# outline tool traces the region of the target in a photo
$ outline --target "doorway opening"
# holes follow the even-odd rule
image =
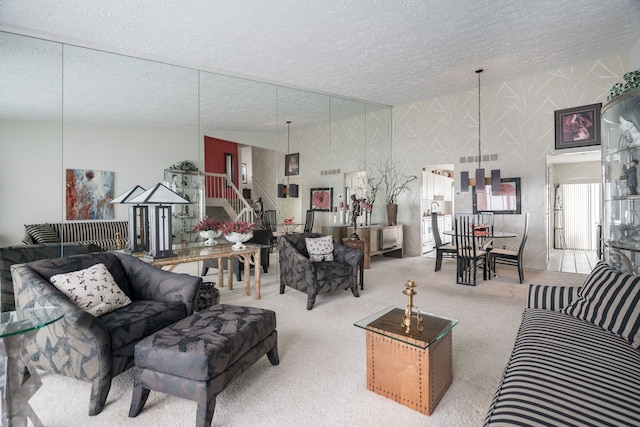
[[[599,259],[600,223],[602,209],[601,196],[601,164],[599,151],[580,153],[574,153],[548,157],[549,207],[549,229],[547,269],[552,270],[579,273],[589,273],[593,268]]]

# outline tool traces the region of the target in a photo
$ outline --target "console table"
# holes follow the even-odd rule
[[[142,259],[152,265],[160,268],[168,266],[168,271],[172,271],[179,264],[206,260],[211,259],[218,259],[218,283],[220,287],[224,286],[224,272],[222,259],[226,258],[229,259],[228,266],[228,282],[229,290],[233,290],[233,263],[230,258],[237,257],[244,265],[244,295],[250,295],[250,266],[254,264],[254,295],[255,299],[260,299],[261,250],[265,245],[250,243],[245,243],[246,248],[241,250],[233,250],[231,243],[219,243],[218,245],[210,246],[204,246],[200,244],[189,244],[183,247],[177,247],[173,250],[178,256],[168,258],[154,259]]]
[[[404,316],[404,308],[390,307],[354,324],[366,330],[367,374],[367,389],[429,416],[452,383],[452,331],[459,321],[421,312],[423,330],[419,331],[413,318],[410,334],[406,334],[401,324]]]
[[[357,228],[356,232],[361,240],[365,241],[364,260],[364,269],[369,269],[371,256],[380,255],[398,257],[403,257],[403,225],[388,226],[382,225],[373,225],[368,227]],[[322,233],[328,235],[332,235],[334,240],[341,242],[353,233],[353,228],[347,225],[336,224],[322,227]]]

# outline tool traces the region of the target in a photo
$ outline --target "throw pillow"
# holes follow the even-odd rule
[[[129,297],[119,288],[110,272],[104,264],[100,263],[86,269],[62,274],[55,275],[50,278],[51,283],[59,290],[73,303],[78,307],[97,317],[132,303]]]
[[[306,247],[309,255],[310,262],[334,261],[333,252],[333,236],[324,236],[317,238],[305,238]]]
[[[634,276],[617,271],[604,262],[599,262],[587,278],[584,284],[578,292],[578,298],[560,311],[562,312],[592,323],[623,338],[636,349],[640,349],[640,277]]]
[[[35,225],[26,225],[25,229],[37,244],[50,243],[60,243],[61,240],[58,234],[52,226],[48,224],[39,224]]]

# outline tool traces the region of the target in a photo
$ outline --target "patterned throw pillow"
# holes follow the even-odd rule
[[[55,275],[50,278],[51,283],[59,290],[73,303],[78,307],[97,317],[132,303],[129,298],[119,287],[116,283],[113,277],[104,264],[100,263],[86,269],[62,274]]]
[[[25,226],[26,231],[33,239],[37,244],[50,243],[60,243],[61,240],[58,234],[52,226],[48,224],[39,224],[35,225],[31,225]]]
[[[333,252],[333,236],[324,236],[317,238],[305,238],[306,247],[309,254],[309,258],[311,262],[334,261]]]
[[[604,262],[599,262],[588,277],[578,293],[578,298],[569,305],[561,310],[561,312],[592,323],[623,338],[635,348],[640,348],[640,277],[622,273],[614,269]]]

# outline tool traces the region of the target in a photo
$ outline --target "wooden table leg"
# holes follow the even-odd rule
[[[245,297],[250,295],[250,273],[251,261],[251,257],[252,256],[248,255],[247,256],[243,256],[244,270],[244,293]]]
[[[228,273],[228,282],[229,290],[233,290],[233,261],[234,257],[232,256],[228,258],[227,257]]]
[[[258,248],[255,255],[254,260],[255,265],[254,266],[254,295],[255,299],[259,300],[261,298],[260,293],[260,288],[261,282],[260,284],[261,270],[261,248]]]
[[[218,262],[218,284],[220,287],[224,287],[224,283],[223,264],[223,258],[217,258]]]

